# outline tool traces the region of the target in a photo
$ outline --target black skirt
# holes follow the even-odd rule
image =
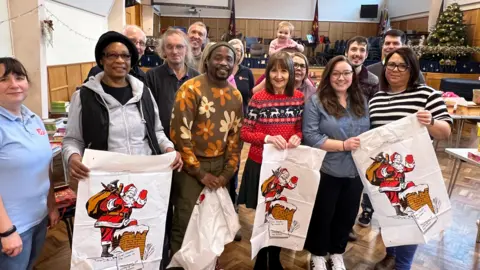
[[[238,200],[238,204],[244,204],[248,208],[256,209],[258,201],[258,194],[260,174],[261,168],[261,164],[254,161],[248,158],[245,165],[242,178],[239,194]]]

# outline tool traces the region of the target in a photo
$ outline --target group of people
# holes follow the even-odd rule
[[[363,186],[351,155],[361,144],[358,135],[370,129],[384,125],[410,114],[416,114],[419,122],[425,125],[433,138],[442,139],[449,137],[451,120],[440,94],[422,83],[418,60],[411,49],[404,47],[406,37],[400,30],[389,30],[383,37],[382,62],[368,67],[362,66],[368,54],[368,40],[364,37],[354,37],[347,44],[345,56],[336,56],[326,65],[318,90],[308,76],[308,62],[301,45],[292,40],[293,26],[287,22],[280,22],[276,38],[270,46],[270,55],[264,76],[255,83],[251,70],[241,65],[245,50],[241,40],[206,44],[207,31],[203,22],[196,22],[189,27],[187,34],[170,27],[160,39],[159,54],[166,62],[144,74],[137,64],[145,49],[146,36],[137,26],[127,26],[122,33],[110,31],[100,37],[95,48],[96,66],[91,71],[88,79],[72,96],[62,152],[71,180],[79,182],[88,178],[89,170],[81,161],[85,148],[135,155],[157,155],[176,151],[176,157],[171,166],[174,171],[164,247],[162,269],[168,265],[168,259],[180,249],[190,217],[198,197],[204,187],[215,189],[222,187],[229,189],[232,202],[256,209],[264,144],[271,144],[280,149],[295,148],[302,144],[327,151],[321,170],[321,179],[304,248],[312,254],[310,263],[313,270],[326,269],[329,262],[334,270],[346,270],[343,255],[359,209]],[[58,221],[49,169],[52,154],[42,120],[22,105],[28,93],[29,83],[27,71],[17,59],[0,57],[0,247],[0,269],[30,269],[44,242],[47,226],[54,226]],[[374,269],[410,269],[416,246],[387,248],[387,255]],[[279,247],[267,247],[258,252],[254,269],[282,269]],[[249,143],[250,147],[237,200],[237,179],[243,142]],[[359,223],[368,226],[373,212],[368,196],[364,195]],[[111,243],[102,234],[102,256],[110,257]]]

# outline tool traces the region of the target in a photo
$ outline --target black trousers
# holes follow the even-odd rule
[[[355,221],[356,216],[358,212],[363,186],[360,177],[350,178],[338,178],[321,172],[321,178],[306,239],[305,248],[314,255],[321,256],[325,256],[328,254],[344,254],[348,239],[348,235]]]

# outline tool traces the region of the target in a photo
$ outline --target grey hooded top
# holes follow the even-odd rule
[[[100,95],[102,100],[107,107],[110,121],[109,126],[108,151],[133,155],[150,155],[151,151],[146,138],[146,130],[144,118],[136,103],[140,101],[144,88],[143,82],[128,74],[127,79],[130,84],[132,89],[133,97],[124,106],[112,96],[104,92],[101,81],[105,73],[101,72],[94,77],[90,77],[83,85]],[[82,112],[80,96],[80,91],[76,91],[73,95],[70,104],[68,122],[62,148],[64,160],[67,162],[72,154],[76,153],[82,156],[86,147],[82,135]],[[161,124],[159,117],[158,107],[152,95],[152,101],[154,102],[155,120],[155,131],[161,151],[165,153],[167,148],[174,148],[173,144],[167,137]]]

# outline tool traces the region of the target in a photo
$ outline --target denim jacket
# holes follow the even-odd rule
[[[368,107],[366,99],[364,104],[365,110],[364,116],[360,117],[355,116],[350,106],[350,102],[348,101],[345,115],[337,119],[337,118],[327,113],[320,101],[317,94],[311,96],[310,100],[305,106],[303,117],[303,123],[302,128],[304,143],[309,146],[317,148],[324,144],[327,139],[331,139],[344,141],[351,137],[355,137],[369,130],[370,124],[368,113]],[[350,151],[341,151],[339,152],[328,152],[324,159],[321,171],[335,177],[347,177],[351,178],[359,176]]]

